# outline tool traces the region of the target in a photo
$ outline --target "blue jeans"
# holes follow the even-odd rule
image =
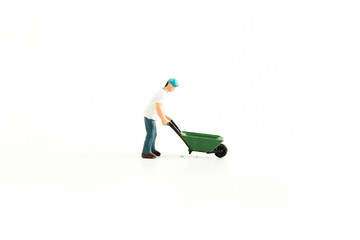
[[[155,151],[155,140],[157,136],[157,133],[155,120],[149,119],[145,117],[144,118],[145,122],[145,126],[147,134],[145,140],[142,153],[151,153]]]

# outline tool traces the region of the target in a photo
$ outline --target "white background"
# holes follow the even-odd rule
[[[359,239],[359,133],[359,66],[360,62],[359,9],[355,1],[249,1],[79,1],[2,1],[0,8],[0,239],[327,239]],[[152,96],[171,77],[178,78],[180,87],[170,94],[164,110],[184,130],[222,135],[230,152],[222,159],[200,153],[187,154],[186,146],[170,128],[158,125],[157,148],[163,155],[155,160],[144,160],[140,156],[145,136],[143,110]]]

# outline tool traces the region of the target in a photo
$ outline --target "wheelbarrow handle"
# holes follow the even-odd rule
[[[181,138],[181,131],[177,126],[173,120],[169,121],[167,125],[170,126]]]
[[[173,120],[169,121],[180,131],[178,132],[181,132],[180,128],[177,126]]]

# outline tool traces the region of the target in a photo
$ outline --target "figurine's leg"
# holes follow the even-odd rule
[[[153,139],[151,147],[151,151],[152,153],[155,152],[156,148],[155,150],[155,143],[157,135],[157,130],[155,121],[154,120],[153,129]]]
[[[144,118],[146,131],[147,133],[144,143],[143,149],[143,153],[151,153],[151,149],[154,136],[154,131],[153,126],[155,121],[150,119],[147,119],[145,116]]]

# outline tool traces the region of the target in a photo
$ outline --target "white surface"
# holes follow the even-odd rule
[[[58,1],[0,1],[0,239],[277,239],[359,239],[359,144],[359,58],[358,9],[354,1],[333,2],[323,1],[144,1]],[[188,156],[186,147],[171,129],[158,124],[157,148],[164,154],[161,158],[149,161],[140,158],[145,133],[143,111],[151,97],[171,77],[177,78],[181,87],[169,95],[165,111],[184,130],[222,135],[230,152],[224,159],[198,153]]]
[[[12,154],[1,162],[0,178],[1,186],[1,210],[2,239],[117,239],[121,238],[134,239],[194,239],[199,238],[222,239],[237,239],[241,237],[248,239],[292,239],[341,238],[356,239],[357,222],[350,220],[350,216],[357,213],[357,195],[349,190],[352,178],[343,175],[341,169],[329,174],[329,167],[319,168],[310,167],[309,161],[291,156],[288,159],[250,156],[244,156],[240,151],[238,155],[234,153],[235,148],[231,148],[232,154],[223,159],[198,153],[181,157],[176,154],[167,154],[155,160],[143,160],[138,155],[122,154],[76,154],[62,153],[40,154]],[[345,182],[349,182],[347,186],[340,186]]]

